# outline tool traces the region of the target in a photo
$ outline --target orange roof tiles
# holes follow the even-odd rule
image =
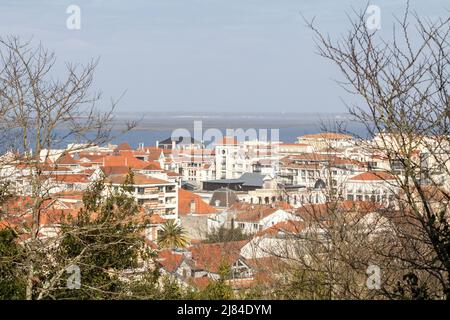
[[[154,161],[150,161],[148,165],[142,169],[145,170],[161,170],[161,166],[160,166],[159,162]]]
[[[218,273],[221,265],[223,264],[230,265],[234,263],[240,256],[240,251],[243,246],[248,243],[247,239],[242,241],[237,241],[220,243],[206,244],[199,244],[191,247],[187,250],[191,251],[194,264],[193,268],[197,270],[204,270],[215,273]]]
[[[234,204],[231,208],[231,210],[236,210],[237,214],[235,220],[238,221],[253,222],[257,222],[264,218],[269,216],[278,210],[282,209],[283,210],[291,209],[292,207],[285,202],[279,201],[272,204],[273,205],[252,204],[240,202]]]
[[[124,151],[124,154],[104,157],[103,162],[103,166],[110,166],[108,167],[117,166],[124,166],[141,169],[146,167],[149,163],[145,161],[136,158],[130,154],[126,154]]]
[[[136,173],[133,177],[134,181],[134,185],[149,185],[153,184],[157,185],[162,184],[169,184],[170,182],[160,179],[152,177],[147,176],[143,174]],[[126,181],[127,174],[114,174],[107,177],[106,181],[113,184],[122,184]]]
[[[178,189],[178,214],[182,215],[191,213],[200,214],[210,214],[215,213],[218,211],[212,207],[204,201],[203,201],[201,197],[193,193],[183,189]],[[194,212],[191,212],[191,202],[195,204]]]
[[[79,163],[74,159],[73,159],[71,155],[67,154],[66,154],[64,155],[63,155],[56,160],[56,163],[60,165],[76,165]]]
[[[354,138],[350,135],[340,133],[326,132],[321,132],[323,133],[313,134],[307,134],[299,137],[299,138],[310,139],[331,139],[335,140],[344,139],[350,139]]]
[[[217,144],[218,145],[237,145],[238,143],[237,138],[235,137],[229,136],[225,136],[225,137],[218,141]]]
[[[88,175],[84,174],[52,174],[54,175],[49,175],[48,177],[58,182],[69,183],[87,183],[89,182]]]
[[[386,172],[374,172],[370,171],[372,172],[365,172],[351,178],[348,180],[357,181],[380,181],[393,180],[397,179],[391,174]]]
[[[132,150],[131,146],[126,142],[119,144],[115,150],[120,151],[128,151]]]
[[[184,255],[181,253],[175,252],[169,249],[165,250],[163,250],[158,253],[158,261],[162,267],[166,270],[171,273],[175,271],[180,265],[184,259]]]

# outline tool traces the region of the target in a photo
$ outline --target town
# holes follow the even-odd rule
[[[57,237],[68,216],[77,216],[83,206],[83,195],[96,181],[103,180],[107,187],[102,191],[105,196],[123,187],[128,175],[132,174],[131,185],[126,186],[126,193],[133,198],[143,216],[148,217],[143,235],[148,246],[157,253],[156,263],[151,266],[183,286],[203,287],[220,278],[221,264],[226,263],[230,269],[230,277],[225,281],[236,291],[245,290],[258,283],[265,285],[282,281],[283,273],[280,268],[290,260],[308,256],[308,248],[302,246],[302,239],[309,237],[325,240],[323,222],[330,223],[335,219],[332,204],[337,203],[339,215],[347,217],[358,216],[358,224],[372,236],[388,231],[390,224],[394,222],[401,205],[404,164],[401,160],[393,161],[389,155],[395,148],[400,153],[402,147],[394,145],[398,138],[393,134],[381,133],[368,140],[358,139],[349,134],[323,132],[299,136],[295,142],[240,140],[235,137],[225,136],[212,147],[206,148],[202,142],[188,137],[170,137],[151,146],[142,143],[135,149],[126,142],[116,145],[95,145],[69,144],[66,149],[42,149],[38,155],[10,150],[1,157],[1,179],[14,197],[9,198],[4,206],[21,214],[0,215],[0,228],[25,228],[32,215],[26,214],[35,204],[32,194],[37,173],[44,191],[45,204],[40,215],[38,237],[45,243],[46,239]],[[449,168],[433,168],[439,161],[429,156],[431,146],[445,148],[436,140],[426,138],[416,146],[411,158],[419,164],[417,179],[426,187],[446,190],[450,188]],[[164,236],[168,223],[180,227],[185,241],[182,245],[161,245],[160,238]],[[218,234],[227,230],[231,236],[221,238]],[[439,181],[441,185],[431,185],[429,179]],[[25,243],[28,239],[25,233],[20,241]],[[447,158],[449,153],[442,149],[442,155]],[[392,149],[383,148],[387,143]],[[442,205],[437,199],[435,206]]]
[[[62,1],[0,1],[2,28],[0,35],[0,300],[146,300],[144,315],[160,309],[165,317],[190,318],[201,317],[277,316],[282,311],[303,315],[306,303],[290,311],[285,300],[450,300],[450,20],[447,1],[380,1],[370,4],[352,0],[330,1],[165,1],[79,1],[70,5]],[[49,312],[46,302],[42,313],[36,307],[11,309],[61,317],[67,313],[85,315],[85,308],[67,308],[61,312]],[[127,308],[121,303],[100,310],[130,316],[137,305]],[[351,307],[352,315],[387,315],[387,308],[372,308],[358,311]],[[322,308],[313,302],[311,311],[319,315],[327,309],[337,315],[335,306]],[[404,310],[416,313],[411,303]],[[438,310],[417,304],[417,309]]]

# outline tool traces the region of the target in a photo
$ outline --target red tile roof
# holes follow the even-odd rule
[[[84,174],[52,174],[54,175],[49,175],[48,177],[55,181],[65,183],[89,183],[88,175]]]
[[[237,138],[235,137],[229,136],[225,136],[225,137],[218,141],[217,144],[218,145],[237,145],[238,143]]]
[[[235,220],[238,221],[253,222],[257,222],[264,218],[269,216],[278,210],[285,210],[293,208],[285,202],[281,201],[276,201],[272,205],[252,204],[240,202],[233,204],[230,210],[236,210],[237,214]]]
[[[161,266],[166,270],[171,273],[175,271],[180,265],[184,259],[184,257],[183,253],[181,253],[175,252],[169,249],[165,250],[163,250],[158,253],[158,259],[157,259]]]
[[[126,142],[119,144],[115,150],[120,151],[128,151],[132,150],[131,146]]]
[[[194,263],[193,268],[197,270],[205,270],[214,273],[218,273],[220,268],[222,264],[228,265],[232,265],[240,256],[240,251],[243,246],[248,243],[247,239],[242,241],[237,241],[220,243],[206,244],[200,244],[190,247],[189,250],[192,254],[192,259]]]
[[[155,161],[150,161],[148,165],[142,169],[145,170],[161,170],[161,166],[160,166],[159,162]]]
[[[128,167],[141,169],[144,168],[149,165],[149,163],[145,161],[140,160],[136,158],[130,154],[126,154],[126,152],[123,153],[125,154],[104,157],[103,162],[103,166],[126,166]]]
[[[372,172],[365,172],[351,178],[348,180],[357,181],[378,181],[395,180],[396,178],[392,175],[390,173],[384,172],[374,172],[370,171]]]
[[[321,132],[323,133],[313,134],[307,134],[299,137],[297,138],[314,139],[334,139],[332,140],[341,139],[350,139],[354,138],[350,135],[340,133],[326,132]]]
[[[149,185],[153,184],[157,185],[162,184],[167,184],[171,182],[168,182],[168,181],[152,177],[147,176],[143,174],[135,173],[133,177],[134,181],[134,185]],[[115,174],[111,175],[106,178],[106,182],[114,184],[122,184],[126,181],[127,174]]]
[[[180,188],[178,191],[178,214],[184,215],[189,213],[202,214],[209,214],[216,213],[217,210],[202,200],[200,196],[195,194],[191,192]],[[195,208],[194,212],[191,212],[191,204],[193,201],[195,204]]]
[[[56,163],[60,165],[75,165],[79,163],[74,159],[73,159],[71,155],[67,154],[63,155],[56,160]]]
[[[156,147],[144,147],[142,150],[142,148],[137,151],[144,151],[145,153],[145,155],[147,155],[149,160],[153,160],[154,161],[159,160],[160,157],[163,152],[163,149]]]
[[[260,236],[268,234],[275,235],[279,233],[280,232],[291,234],[297,234],[301,232],[305,227],[305,223],[302,221],[296,221],[288,220],[290,221],[286,221],[280,222],[276,224],[265,230],[263,230],[257,233],[258,236]]]
[[[107,176],[114,174],[125,174],[129,173],[130,169],[130,167],[126,166],[102,166],[100,168],[104,175]]]

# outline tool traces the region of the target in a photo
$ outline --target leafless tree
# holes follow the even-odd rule
[[[364,12],[354,12],[355,18],[350,20],[351,27],[348,33],[337,41],[317,29],[314,19],[307,21],[308,27],[314,32],[319,55],[329,60],[338,67],[343,77],[339,83],[345,91],[358,97],[360,103],[348,104],[349,112],[355,121],[364,124],[370,138],[362,137],[357,141],[359,147],[382,160],[371,170],[395,190],[395,207],[391,207],[384,215],[390,218],[393,236],[385,246],[371,251],[384,260],[380,260],[382,271],[389,276],[391,283],[384,286],[384,294],[390,298],[402,296],[401,282],[410,276],[414,277],[414,286],[424,288],[425,293],[413,297],[450,298],[449,201],[450,172],[449,125],[448,109],[449,103],[449,70],[450,54],[449,49],[450,17],[442,18],[435,21],[424,19],[410,10],[408,5],[403,16],[395,19],[391,39],[382,38],[379,31],[367,29]],[[386,174],[394,178],[394,182],[386,180]],[[400,287],[394,286],[397,281]]]
[[[45,248],[54,248],[61,239],[43,240],[38,236],[42,230],[41,221],[47,209],[46,204],[51,198],[51,187],[48,183],[48,178],[55,174],[44,168],[48,167],[52,149],[63,150],[58,156],[84,150],[92,146],[104,144],[111,138],[113,126],[113,112],[118,101],[111,101],[111,105],[105,112],[96,106],[101,100],[101,93],[93,90],[94,73],[99,60],[93,60],[85,65],[66,63],[64,75],[56,75],[56,58],[54,53],[47,50],[40,44],[36,46],[30,41],[22,41],[19,37],[10,36],[0,39],[0,132],[2,153],[10,151],[9,156],[3,156],[1,162],[2,180],[13,184],[19,180],[26,180],[30,187],[28,191],[13,189],[14,192],[24,194],[31,198],[31,207],[23,207],[15,218],[31,217],[26,234],[21,235],[26,253],[26,299],[41,298],[47,297],[52,287],[63,274],[67,266],[78,261],[82,253],[71,261],[66,261],[53,270],[51,280],[38,284],[38,275],[44,273],[45,265],[54,267],[54,259]],[[19,164],[23,167],[22,176],[8,177],[7,168]],[[75,142],[71,148],[62,147],[68,142]],[[60,219],[66,221],[66,217]]]

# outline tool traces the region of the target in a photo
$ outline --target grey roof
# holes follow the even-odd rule
[[[244,173],[237,179],[228,179],[210,180],[204,181],[208,183],[230,184],[241,184],[244,186],[249,186],[262,187],[263,185],[264,179],[266,176],[259,173]]]
[[[244,181],[240,179],[220,179],[216,180],[207,180],[203,182],[210,183],[229,184],[245,183],[244,182]]]
[[[245,173],[238,179],[244,181],[243,184],[243,186],[253,186],[262,187],[264,182],[264,179],[266,176],[259,173]]]
[[[179,143],[188,144],[200,144],[202,143],[196,140],[192,137],[170,137],[158,143],[161,145],[171,145],[173,140],[174,142],[175,140],[176,145],[181,144]]]
[[[222,207],[228,207],[239,201],[238,197],[237,196],[234,191],[231,190],[226,188],[221,188],[214,191],[209,204],[213,206]]]

